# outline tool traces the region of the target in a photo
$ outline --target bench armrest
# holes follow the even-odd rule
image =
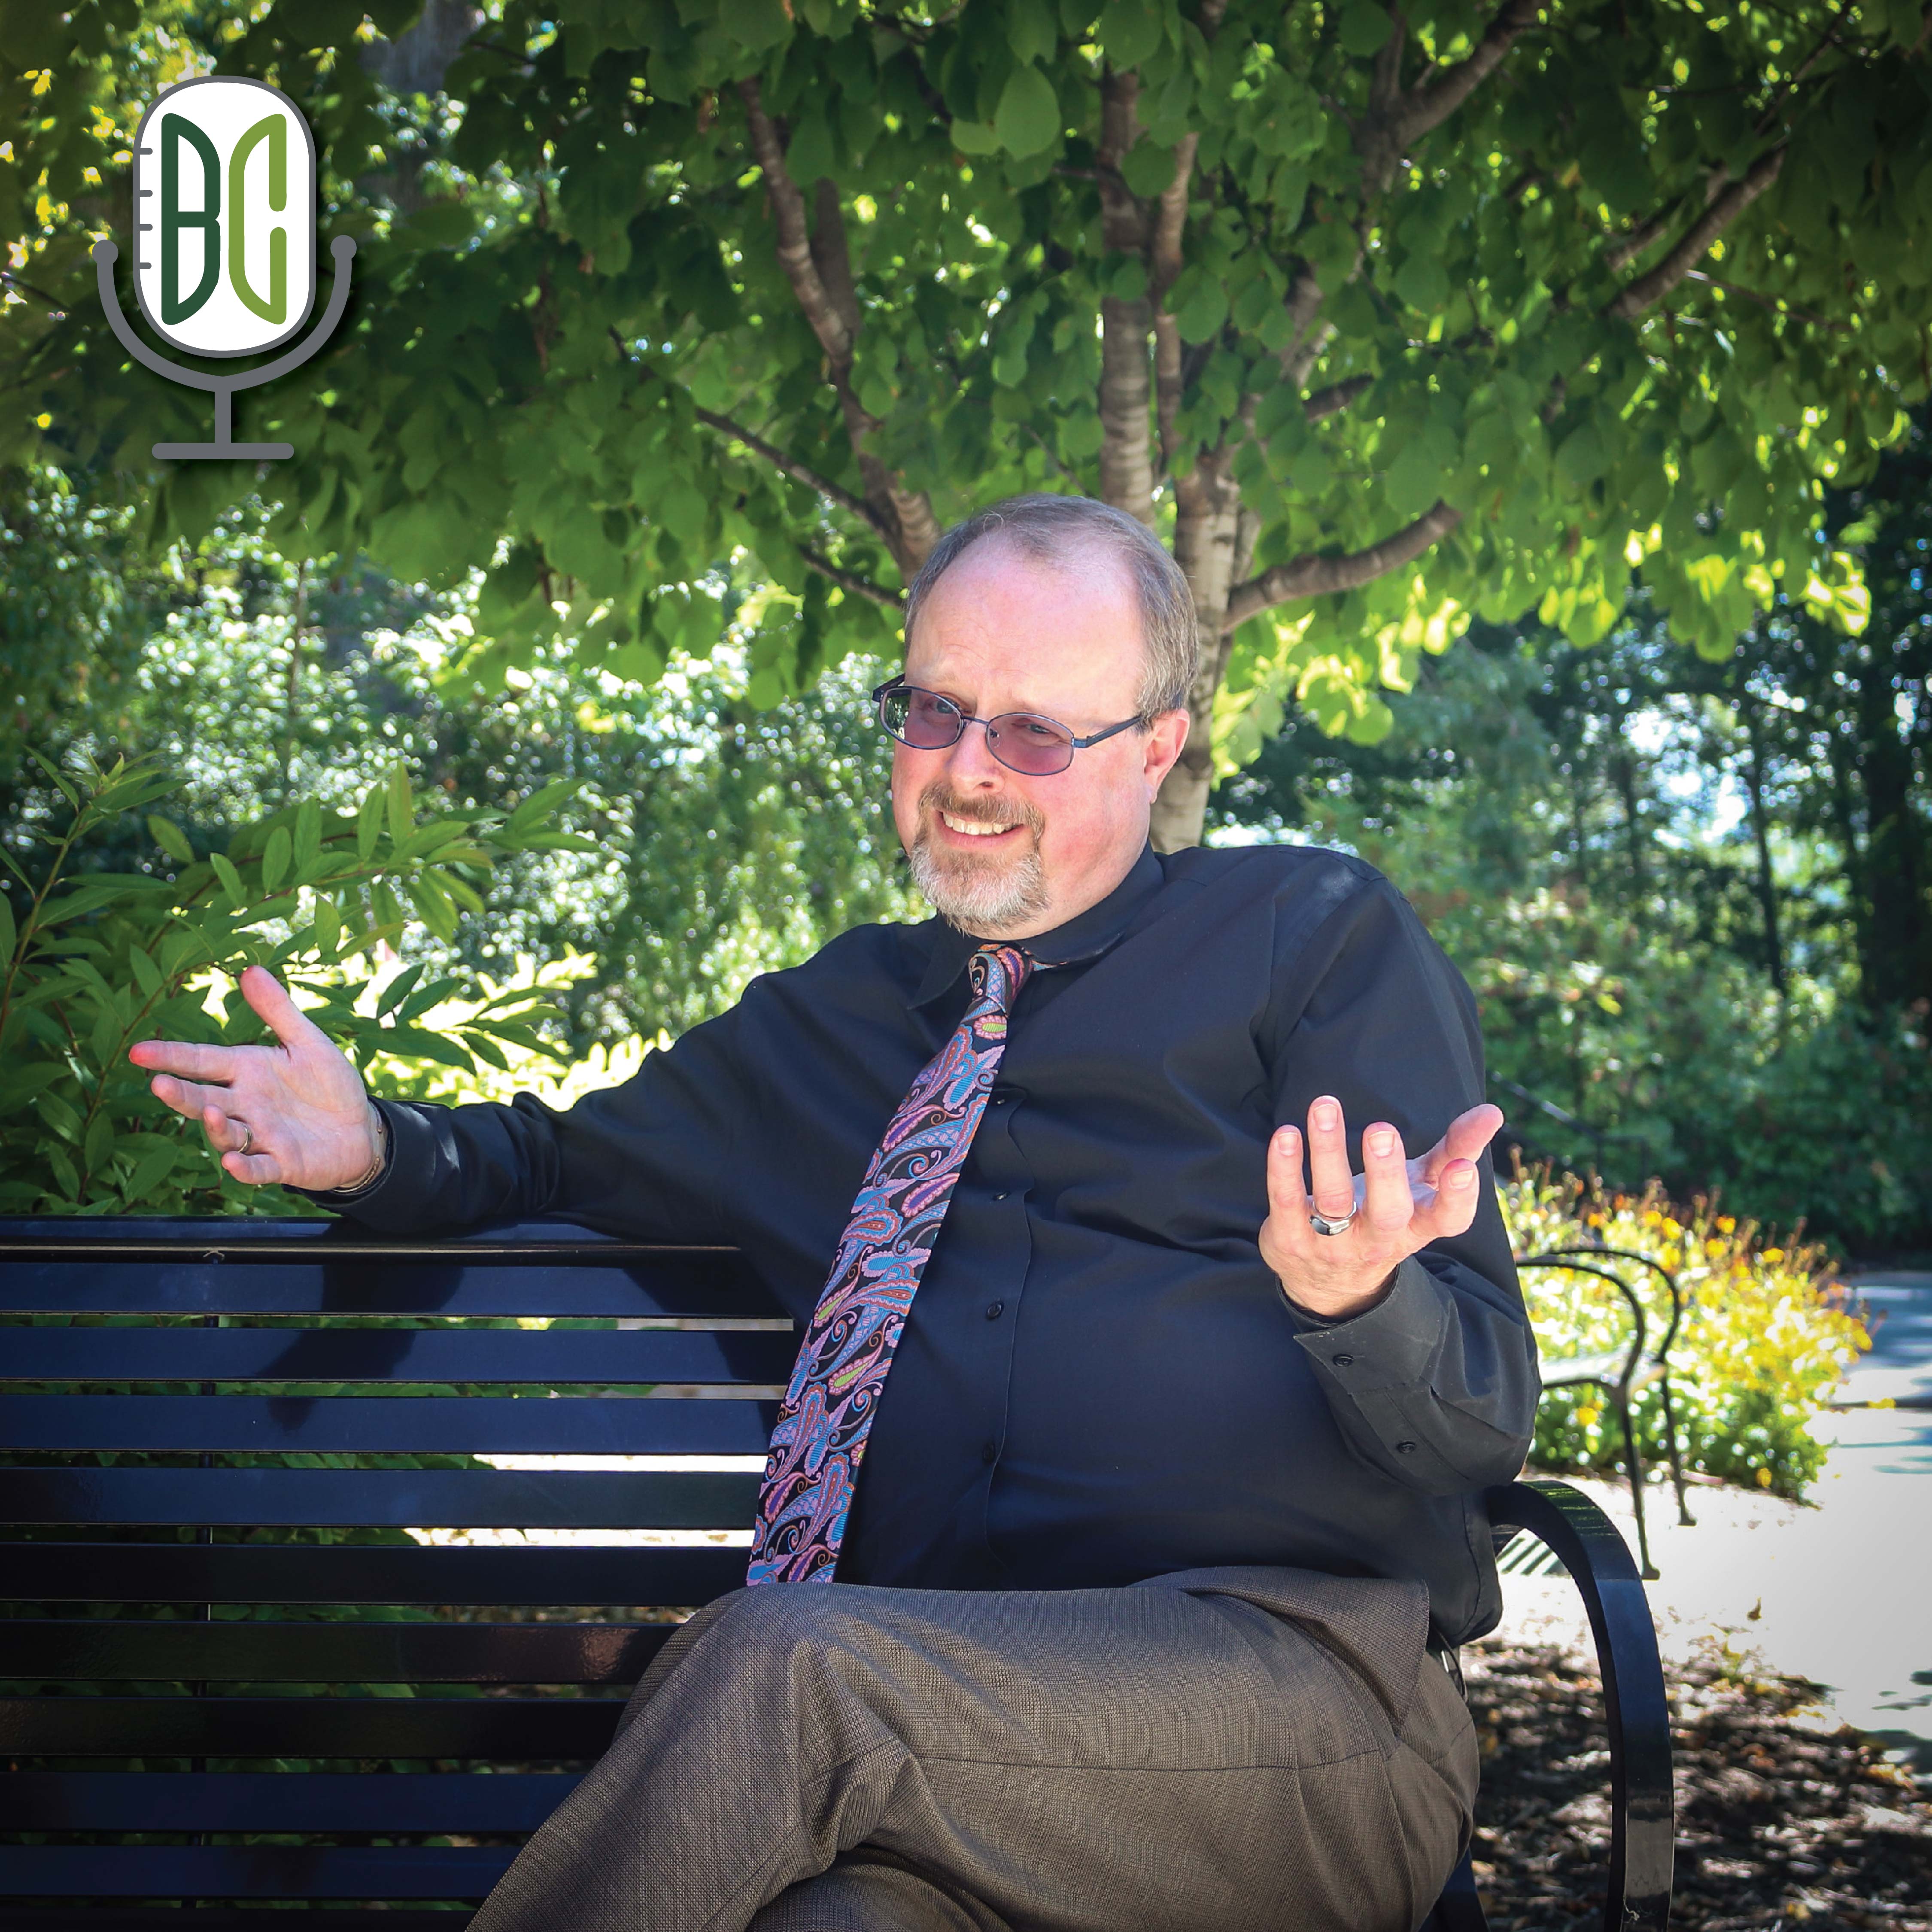
[[[1595,1642],[1604,1690],[1611,1771],[1612,1826],[1604,1932],[1664,1932],[1672,1897],[1675,1834],[1670,1717],[1654,1624],[1637,1569],[1621,1535],[1598,1506],[1568,1484],[1541,1480],[1516,1483],[1487,1491],[1484,1499],[1491,1522],[1499,1532],[1522,1529],[1547,1545],[1562,1562],[1583,1598]]]

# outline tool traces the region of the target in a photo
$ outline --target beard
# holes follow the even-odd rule
[[[914,883],[938,914],[968,936],[988,936],[1037,920],[1046,910],[1050,899],[1038,847],[1044,816],[1029,802],[1016,799],[997,807],[968,804],[952,794],[942,779],[927,786],[919,800],[922,826],[908,854]],[[988,824],[1023,825],[1030,836],[1017,850],[984,853],[936,845],[929,836],[930,815],[940,811],[958,819]]]

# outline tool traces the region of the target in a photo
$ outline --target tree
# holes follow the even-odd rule
[[[355,322],[328,353],[254,405],[302,454],[266,477],[289,554],[368,552],[405,578],[489,572],[475,674],[484,685],[560,631],[619,675],[645,680],[718,633],[722,563],[744,558],[797,600],[800,619],[757,644],[753,695],[769,702],[833,656],[890,644],[902,586],[950,517],[1016,488],[1088,490],[1166,534],[1193,590],[1204,652],[1190,746],[1158,802],[1156,836],[1169,847],[1197,837],[1216,758],[1240,759],[1289,694],[1330,730],[1374,737],[1424,652],[1446,650],[1474,613],[1502,622],[1534,608],[1580,644],[1608,631],[1636,568],[1679,636],[1718,655],[1779,592],[1852,630],[1864,610],[1856,568],[1821,529],[1822,485],[1861,477],[1928,381],[1919,311],[1932,261],[1932,156],[1926,22],[1909,0],[1736,0],[1720,13],[1646,0],[501,0],[484,13],[448,1],[346,3],[83,0],[65,13],[5,0],[0,101],[22,129],[4,188],[16,252],[0,380],[28,400],[13,440],[123,465],[158,534],[200,530],[242,484],[206,464],[152,476],[146,446],[198,421],[203,401],[128,367],[96,313],[86,236],[126,223],[127,138],[154,84],[203,60],[278,82],[315,124],[336,227],[363,235]]]

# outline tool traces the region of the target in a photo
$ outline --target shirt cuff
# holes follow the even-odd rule
[[[1379,1299],[1356,1315],[1336,1321],[1317,1314],[1288,1299],[1300,1345],[1320,1366],[1346,1370],[1347,1389],[1353,1395],[1408,1387],[1429,1378],[1438,1349],[1444,1321],[1452,1311],[1448,1293],[1413,1255],[1401,1262]]]

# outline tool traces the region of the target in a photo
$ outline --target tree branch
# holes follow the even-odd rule
[[[764,183],[776,233],[778,259],[825,355],[827,377],[836,394],[870,504],[884,531],[902,575],[909,580],[938,538],[938,525],[925,493],[904,490],[893,472],[868,447],[878,422],[859,401],[850,382],[859,314],[844,226],[833,191],[832,222],[822,220],[816,236],[808,223],[804,196],[786,169],[784,146],[776,126],[764,109],[758,80],[753,77],[739,82],[738,91],[746,107],[749,143]],[[823,214],[825,191],[818,196]]]
[[[872,506],[730,418],[692,404],[693,412],[698,419],[738,442],[824,499],[859,517],[890,543],[895,532]],[[608,331],[622,361],[645,376],[666,380],[654,366],[633,358],[620,332],[613,325]]]
[[[1438,501],[1431,509],[1403,530],[1364,551],[1340,556],[1301,556],[1274,567],[1237,587],[1228,599],[1226,628],[1229,629],[1279,604],[1358,588],[1416,559],[1460,523],[1462,514]]]
[[[799,544],[800,555],[808,566],[850,594],[860,596],[890,610],[898,610],[903,608],[903,594],[887,590],[864,578],[835,563],[808,545]]]
[[[730,418],[694,405],[696,418],[736,440],[826,500],[860,518],[890,543],[896,533],[872,506]]]
[[[1522,34],[1535,24],[1540,0],[1504,0],[1474,50],[1462,62],[1437,70],[1405,94],[1398,87],[1399,67],[1405,35],[1399,14],[1395,32],[1378,56],[1371,80],[1369,110],[1354,127],[1354,145],[1363,161],[1364,190],[1372,196],[1386,190],[1401,160],[1414,142],[1447,119],[1497,68]]]
[[[1705,212],[1656,267],[1629,284],[1601,311],[1606,317],[1631,321],[1666,295],[1695,267],[1724,229],[1778,178],[1786,149],[1780,146],[1759,159],[1742,179],[1733,182],[1715,196]]]
[[[1309,396],[1304,404],[1304,413],[1309,422],[1317,422],[1348,408],[1362,394],[1372,385],[1372,377],[1362,374],[1327,387]]]
[[[1154,483],[1149,413],[1150,390],[1148,340],[1153,323],[1153,306],[1145,296],[1132,299],[1109,294],[1102,302],[1102,371],[1098,400],[1103,438],[1100,458],[1101,495],[1106,502],[1151,525]],[[1120,164],[1138,136],[1138,76],[1109,70],[1101,79],[1101,138],[1096,172],[1102,207],[1103,245],[1108,250],[1147,260],[1148,237],[1145,211],[1119,175]]]

